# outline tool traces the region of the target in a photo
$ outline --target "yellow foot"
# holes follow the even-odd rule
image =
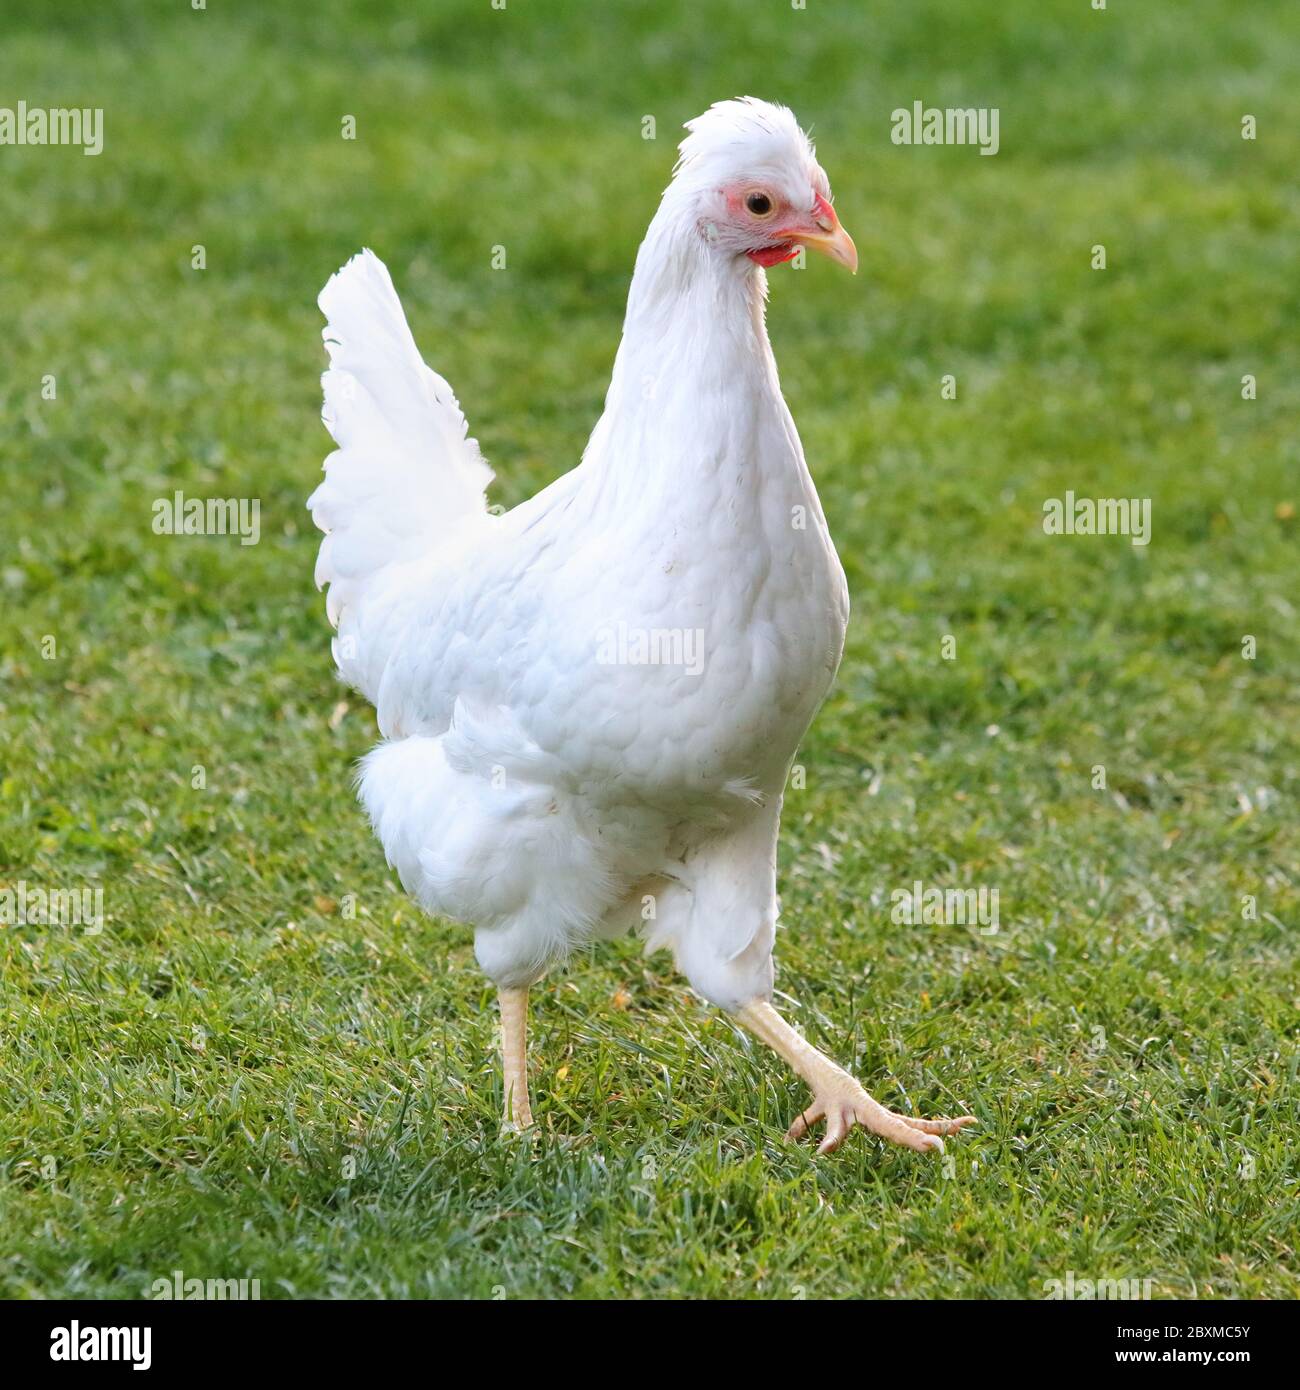
[[[500,988],[499,996],[505,1101],[501,1132],[502,1137],[523,1132],[533,1127],[527,1076],[526,1037],[528,988],[517,989]]]
[[[525,1133],[533,1129],[534,1123],[525,1079],[520,1090],[517,1094],[512,1083],[508,1083],[500,1132],[501,1138]]]
[[[919,1152],[943,1151],[942,1135],[957,1133],[964,1125],[976,1123],[976,1117],[969,1116],[940,1120],[922,1120],[888,1111],[872,1098],[854,1077],[806,1041],[766,1000],[755,1000],[735,1011],[736,1017],[756,1036],[783,1057],[811,1086],[814,1098],[788,1131],[787,1138],[800,1139],[817,1120],[826,1118],[826,1133],[817,1153],[830,1153],[841,1145],[855,1123],[886,1139]]]
[[[820,1083],[809,1106],[799,1115],[787,1133],[787,1138],[797,1140],[807,1133],[811,1125],[824,1118],[827,1122],[825,1135],[817,1150],[818,1154],[831,1153],[842,1144],[854,1125],[858,1124],[891,1142],[922,1152],[945,1150],[941,1136],[958,1133],[962,1127],[977,1122],[976,1117],[964,1116],[953,1119],[925,1120],[890,1112],[874,1100],[851,1075],[842,1073],[825,1077]]]

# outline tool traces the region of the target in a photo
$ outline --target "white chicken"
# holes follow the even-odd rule
[[[484,495],[491,478],[449,385],[422,362],[384,264],[365,250],[329,280],[318,301],[328,321],[323,417],[338,446],[308,504],[324,538],[315,573],[327,593],[339,673],[374,704],[383,741],[364,760],[359,794],[402,885],[427,911],[473,925],[477,961],[499,988],[506,1129],[532,1125],[526,1065],[527,990],[551,967],[593,940],[641,928],[649,949],[668,945],[692,986],[780,1054],[812,1088],[812,1100],[789,1130],[795,1138],[824,1117],[823,1153],[838,1146],[855,1123],[916,1151],[933,1149],[973,1117],[929,1121],[890,1112],[788,1024],[772,1005],[776,846],[783,791],[792,758],[839,665],[847,616],[846,584],[780,383],[764,323],[767,268],[810,248],[856,271],[857,251],[832,209],[827,178],[789,109],[749,98],[719,103],[694,121],[638,255],[606,406],[578,467],[508,514],[492,515]]]

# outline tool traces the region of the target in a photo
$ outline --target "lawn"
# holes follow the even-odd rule
[[[0,886],[102,887],[105,928],[0,926],[0,1294],[142,1297],[159,1277],[252,1278],[271,1296],[1032,1297],[1065,1277],[1151,1279],[1154,1297],[1300,1296],[1298,1106],[1300,358],[1300,9],[1205,0],[1091,10],[1088,0],[570,4],[319,0],[312,5],[6,3],[0,105],[103,107],[104,151],[0,146],[1,342]],[[462,928],[423,918],[395,884],[351,794],[351,766],[376,737],[371,711],[333,679],[306,500],[329,442],[319,423],[319,286],[361,244],[388,260],[425,357],[453,383],[510,506],[575,464],[602,403],[636,246],[669,174],[679,124],[715,100],[745,92],[787,101],[813,130],[863,266],[855,281],[825,263],[773,272],[769,321],[784,383],[850,583],[853,627],[837,686],[801,750],[782,835],[778,985],[797,1023],[896,1108],[974,1111],[982,1124],[931,1162],[860,1135],[825,1160],[781,1138],[805,1094],[783,1069],[632,941],[605,947],[533,992],[534,1143],[500,1142],[494,1001]],[[891,144],[890,112],[913,103],[999,108],[1000,152]],[[260,499],[260,542],[154,534],[154,501],[174,494]],[[1045,534],[1043,503],[1066,495],[1151,499],[1151,541]],[[999,930],[892,922],[891,894],[914,883],[998,889]]]

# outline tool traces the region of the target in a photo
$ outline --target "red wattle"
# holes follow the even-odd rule
[[[791,242],[748,251],[744,253],[754,262],[765,267],[771,267],[790,260],[797,255],[800,248],[798,244]]]

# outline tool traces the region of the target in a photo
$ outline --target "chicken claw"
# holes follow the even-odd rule
[[[814,1123],[825,1118],[827,1130],[817,1150],[819,1155],[832,1152],[842,1144],[855,1123],[887,1140],[918,1152],[944,1152],[942,1136],[956,1134],[965,1126],[976,1122],[976,1116],[963,1116],[952,1119],[928,1120],[897,1114],[881,1106],[852,1075],[814,1047],[784,1020],[769,1002],[758,1000],[744,1006],[735,1014],[746,1027],[781,1056],[810,1084],[814,1097],[790,1127],[786,1137],[795,1140],[803,1137]]]
[[[942,1136],[958,1133],[962,1127],[976,1122],[976,1117],[968,1116],[938,1120],[925,1120],[891,1112],[876,1102],[851,1075],[843,1073],[825,1079],[809,1105],[796,1118],[785,1135],[789,1140],[802,1139],[817,1121],[826,1119],[826,1133],[816,1152],[820,1155],[833,1152],[844,1142],[853,1126],[858,1124],[883,1138],[920,1152],[945,1150]]]

